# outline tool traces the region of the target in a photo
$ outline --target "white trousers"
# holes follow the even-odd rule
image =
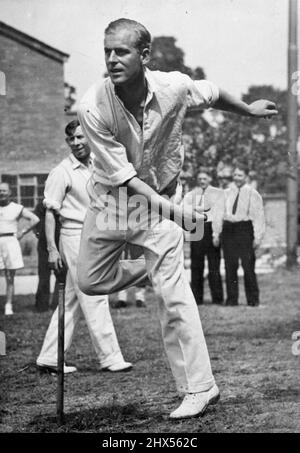
[[[87,296],[78,288],[77,271],[77,265],[81,230],[72,230],[62,229],[60,237],[60,252],[63,260],[67,268],[67,272],[65,292],[65,354],[69,350],[72,340],[75,328],[80,316],[81,309],[84,315],[92,341],[95,350],[101,367],[106,367],[117,363],[124,360],[119,346],[109,309],[108,296]],[[37,362],[51,366],[57,366],[58,315],[58,307],[53,314]]]
[[[165,349],[176,384],[178,391],[183,392],[199,392],[208,390],[213,386],[214,382],[208,353],[197,306],[184,269],[183,246],[183,230],[172,222],[167,220],[159,221],[150,228],[140,225],[128,224],[126,230],[100,229],[101,222],[96,217],[106,214],[99,208],[95,207],[88,209],[82,233],[78,264],[79,287],[87,294],[106,294],[116,292],[131,286],[142,283],[146,276],[151,280],[159,305],[159,316]],[[119,260],[127,243],[142,246],[145,259],[129,260]],[[118,195],[114,188],[109,190],[114,196],[117,201]],[[121,218],[122,212],[118,211],[117,216]],[[106,189],[104,185],[102,189],[104,193]]]

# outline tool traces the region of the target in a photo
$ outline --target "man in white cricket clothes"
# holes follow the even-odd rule
[[[63,262],[67,269],[65,295],[65,353],[69,350],[76,325],[82,310],[87,324],[94,348],[100,363],[100,368],[112,372],[127,371],[132,368],[132,364],[124,361],[118,342],[109,309],[108,296],[88,296],[82,293],[78,287],[76,268],[82,227],[89,199],[86,188],[92,167],[90,149],[79,124],[78,120],[74,120],[66,126],[66,141],[72,153],[50,172],[46,182],[44,204],[47,209],[46,214],[45,227],[50,264],[57,272],[62,268]],[[44,341],[41,351],[37,359],[37,365],[42,369],[57,369],[58,314],[58,307],[53,314]],[[59,214],[61,225],[59,251],[55,242],[55,213]],[[64,372],[68,373],[76,371],[76,367],[65,365]]]
[[[246,116],[263,117],[277,114],[274,103],[263,100],[257,101],[249,105],[218,89],[216,85],[205,80],[194,81],[186,75],[178,72],[167,73],[145,69],[150,57],[151,35],[143,25],[129,19],[119,19],[109,24],[105,31],[104,47],[108,78],[93,85],[83,98],[78,109],[79,121],[95,156],[95,169],[89,185],[92,202],[87,212],[82,234],[78,266],[79,286],[86,294],[104,294],[115,292],[143,281],[143,276],[148,275],[158,299],[160,320],[165,348],[178,391],[186,394],[181,405],[169,415],[172,419],[183,418],[203,414],[207,407],[219,399],[219,391],[214,379],[197,307],[184,269],[183,256],[183,235],[182,224],[192,230],[204,221],[203,209],[180,205],[180,185],[178,180],[184,158],[182,143],[182,125],[187,107],[193,105],[226,109]],[[119,259],[127,243],[139,245],[144,249],[145,260],[125,261]],[[121,227],[111,228],[113,221],[106,230],[103,223],[108,211],[104,199],[109,197],[111,207],[116,206],[116,219]],[[140,208],[144,223],[126,222],[137,207],[133,207],[137,197],[146,201],[146,206]],[[145,228],[149,207],[163,215],[154,217],[149,229]],[[126,189],[131,197],[124,203]]]
[[[21,248],[19,242],[19,240],[35,227],[39,222],[39,218],[34,214],[22,205],[14,202],[10,200],[11,194],[9,184],[4,182],[0,184],[0,272],[4,270],[6,282],[6,300],[4,313],[7,315],[13,315],[14,281],[15,274],[16,270],[24,267]],[[18,223],[21,219],[21,217],[29,221],[29,226],[18,232]]]

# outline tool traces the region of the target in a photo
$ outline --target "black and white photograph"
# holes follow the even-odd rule
[[[78,438],[84,448],[92,440],[97,448],[115,448],[131,451],[143,448],[201,448],[203,433],[300,433],[300,188],[299,184],[300,148],[300,70],[299,66],[300,2],[291,0],[0,0],[0,438],[13,435],[52,435],[67,434],[73,448]]]

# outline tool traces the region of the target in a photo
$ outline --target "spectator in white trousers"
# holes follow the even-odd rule
[[[51,171],[46,182],[44,204],[47,209],[45,226],[50,265],[58,272],[64,264],[67,270],[65,293],[65,354],[69,350],[76,325],[82,309],[94,347],[100,364],[100,368],[113,372],[130,370],[132,366],[130,362],[125,362],[119,346],[109,309],[108,296],[88,296],[82,293],[78,287],[77,274],[77,265],[81,231],[88,204],[88,195],[86,187],[93,166],[90,154],[90,149],[80,127],[78,120],[74,120],[66,126],[66,140],[72,153]],[[58,308],[53,314],[45,337],[41,351],[37,359],[37,365],[42,369],[57,369],[58,314]],[[59,214],[61,224],[59,250],[57,248],[55,241],[55,213]],[[64,364],[64,373],[76,372],[76,367]]]
[[[37,216],[20,204],[10,201],[11,193],[9,185],[6,182],[0,183],[0,274],[2,270],[5,276],[6,284],[6,301],[4,311],[4,315],[13,315],[14,283],[15,271],[24,267],[21,248],[19,241],[38,224],[39,220]],[[18,223],[22,218],[27,220],[29,222],[29,226],[21,231],[18,231]]]

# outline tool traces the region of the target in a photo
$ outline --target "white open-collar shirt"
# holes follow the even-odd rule
[[[190,204],[196,206],[201,207],[205,210],[208,209],[206,212],[207,218],[207,222],[212,222],[212,230],[213,238],[218,239],[222,231],[224,213],[225,201],[224,192],[222,189],[209,185],[208,186],[203,193],[203,188],[196,187],[191,191],[186,194],[183,200],[184,204]]]
[[[101,183],[110,186],[119,186],[136,175],[160,194],[177,179],[182,167],[184,156],[182,141],[182,125],[187,107],[196,106],[207,108],[214,105],[219,96],[219,91],[216,85],[206,80],[194,81],[188,76],[179,72],[169,72],[151,71],[146,68],[145,73],[148,89],[144,110],[142,129],[131,113],[126,109],[120,98],[116,95],[113,83],[107,78],[97,83],[90,88],[81,101],[78,110],[78,116],[84,133],[87,138],[95,157],[94,163],[95,167],[93,178]]]
[[[253,225],[255,240],[260,243],[265,232],[265,220],[263,202],[261,195],[251,186],[245,183],[240,189],[237,207],[235,214],[232,214],[232,209],[239,190],[235,184],[232,184],[231,187],[224,190],[225,196],[225,211],[224,220],[232,222],[251,221]]]
[[[90,178],[93,166],[93,160],[91,155],[90,161],[88,167],[75,158],[72,153],[57,165],[49,174],[45,184],[44,197],[43,203],[46,208],[53,210],[59,214],[62,228],[69,229],[81,229],[83,225],[84,220],[89,203],[89,198],[87,190],[87,184]]]

